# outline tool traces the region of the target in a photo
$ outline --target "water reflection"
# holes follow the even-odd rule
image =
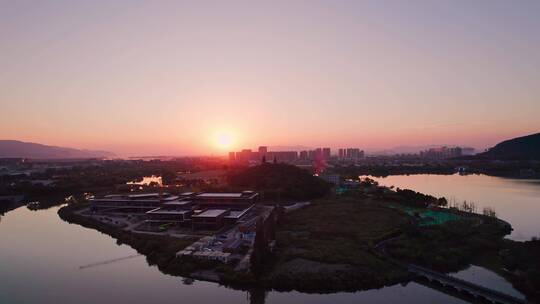
[[[502,277],[493,272],[478,266],[472,265],[464,270],[449,275],[480,285],[495,290],[503,292],[506,294],[516,297],[516,298],[525,299],[525,296],[514,288],[513,286]]]
[[[148,186],[152,184],[156,184],[160,186],[162,186],[163,185],[161,176],[151,175],[153,176],[146,176],[141,179],[143,180],[139,180],[128,182],[125,184],[131,185],[135,185]]]
[[[306,303],[333,304],[358,302],[377,303],[467,303],[414,282],[407,284],[360,292],[324,294],[307,294],[296,292],[277,292],[257,289],[249,292],[230,289],[214,283],[188,280],[163,274],[154,266],[149,266],[144,257],[125,259],[117,263],[110,263],[95,267],[79,268],[100,261],[106,261],[137,254],[133,249],[125,245],[118,245],[114,239],[97,231],[64,222],[56,214],[58,207],[32,212],[26,208],[19,208],[7,214],[0,223],[0,283],[0,303],[101,303],[214,303],[218,300],[223,303]]]

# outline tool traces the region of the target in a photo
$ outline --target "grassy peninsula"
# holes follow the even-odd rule
[[[519,243],[504,239],[511,229],[509,224],[496,218],[493,214],[478,214],[446,207],[446,200],[409,190],[381,187],[371,180],[362,180],[355,188],[339,193],[326,193],[321,197],[310,200],[310,204],[301,209],[287,212],[283,209],[275,226],[275,245],[272,250],[259,255],[257,264],[246,270],[237,271],[237,261],[225,264],[213,261],[205,261],[189,258],[177,258],[176,253],[194,242],[196,238],[183,238],[128,231],[96,221],[89,217],[81,215],[78,211],[87,207],[84,203],[74,203],[60,209],[59,214],[64,220],[98,230],[134,248],[140,253],[146,255],[149,263],[157,265],[161,271],[168,274],[215,281],[238,288],[261,287],[271,289],[322,293],[329,292],[362,290],[381,287],[411,280],[412,276],[403,265],[411,263],[443,272],[462,270],[471,264],[477,264],[497,272],[509,279],[516,287],[532,299],[537,298],[538,278],[538,266],[527,253],[538,251],[538,241]],[[287,203],[294,199],[282,199],[291,193],[298,198],[313,197],[315,192],[309,192],[316,187],[307,179],[300,192],[279,183],[287,183],[289,179],[269,171],[280,170],[281,166],[264,165],[259,169],[250,169],[248,177],[234,180],[240,187],[251,182],[253,177],[273,179],[268,182],[258,182],[253,186],[263,193],[266,187],[272,187],[269,195],[274,202],[278,197]],[[327,186],[317,180],[319,186]]]

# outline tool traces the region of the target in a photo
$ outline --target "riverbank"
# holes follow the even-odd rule
[[[145,255],[150,265],[157,265],[160,271],[173,275],[181,275],[189,272],[188,267],[180,269],[173,267],[171,263],[175,258],[176,253],[192,243],[195,239],[178,238],[169,236],[140,233],[136,233],[124,230],[118,227],[114,227],[88,217],[77,213],[77,211],[87,208],[90,205],[86,203],[76,203],[64,206],[58,210],[58,214],[61,219],[69,223],[80,225],[87,228],[95,229],[116,239],[118,244],[126,244],[133,248],[139,253]]]
[[[378,164],[367,164],[343,166],[344,165],[337,165],[328,171],[341,175],[347,178],[355,178],[361,175],[369,175],[377,177],[384,177],[400,175],[417,175],[421,174],[440,175],[451,175],[456,173],[465,174],[482,174],[497,177],[523,179],[540,179],[540,165],[536,162],[530,162],[526,161],[522,162],[472,161],[467,161],[456,159],[449,159],[435,162],[406,162],[399,164],[389,165],[385,162]]]
[[[514,242],[502,239],[508,231],[508,225],[501,225],[501,221],[477,215],[465,220],[453,220],[443,224],[420,228],[415,217],[395,207],[397,201],[367,196],[340,197],[331,196],[314,201],[310,206],[284,216],[277,227],[275,251],[266,257],[261,270],[257,273],[248,272],[236,273],[232,266],[215,262],[176,258],[176,253],[194,241],[165,236],[157,236],[125,231],[80,215],[75,211],[85,208],[85,204],[73,204],[61,208],[58,213],[63,220],[98,230],[115,238],[120,243],[127,244],[146,256],[149,264],[156,265],[162,273],[218,282],[239,289],[256,287],[284,291],[294,290],[311,293],[324,293],[372,289],[412,280],[411,274],[378,251],[376,247],[381,241],[390,239],[387,245],[392,258],[414,263],[443,271],[456,271],[465,268],[488,254],[501,260],[501,250],[507,249]],[[502,270],[508,263],[487,263],[491,270],[504,274],[521,291],[534,298],[534,283],[512,272]]]
[[[78,213],[88,205],[79,203],[65,206],[58,211],[59,216],[67,222],[98,230],[116,239],[119,243],[128,245],[147,257],[149,264],[156,265],[163,273],[217,282],[239,289],[261,287],[283,291],[288,290],[323,293],[343,291],[356,291],[392,285],[411,278],[404,269],[397,268],[374,251],[374,247],[380,240],[392,236],[408,223],[407,216],[392,209],[370,204],[359,205],[351,201],[334,201],[330,199],[316,202],[312,208],[293,212],[284,220],[277,233],[277,250],[265,259],[262,271],[257,274],[233,271],[234,265],[228,265],[215,262],[184,258],[176,258],[176,253],[192,243],[195,239],[178,239],[174,237],[151,235],[122,230]],[[323,216],[327,218],[326,224],[321,221]],[[364,223],[355,227],[354,223]],[[305,226],[307,230],[302,230],[301,226]],[[354,231],[347,231],[354,227]]]

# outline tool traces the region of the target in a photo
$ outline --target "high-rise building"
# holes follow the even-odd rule
[[[349,159],[353,159],[353,155],[354,151],[353,150],[355,149],[351,148],[347,148],[346,151],[346,158]]]
[[[421,151],[420,154],[421,157],[431,159],[445,159],[462,156],[462,148],[458,147],[450,147],[442,146],[444,147],[434,148],[430,148],[429,150]]]
[[[342,160],[345,158],[345,149],[341,148],[339,149],[338,150],[338,157],[341,161]]]
[[[265,161],[268,161],[268,150],[267,146],[259,146],[258,151],[258,153],[255,153],[254,157],[256,157],[260,159],[262,163],[262,160],[263,158],[267,160]]]
[[[308,157],[308,151],[300,151],[300,154],[299,159],[302,160],[308,160],[309,158],[308,159],[309,155]]]
[[[268,147],[266,146],[259,146],[258,151],[260,155],[261,156],[262,156],[268,152]]]
[[[267,161],[272,161],[275,159],[279,162],[292,162],[298,159],[298,152],[296,151],[270,151],[272,152],[267,152],[266,155]]]
[[[359,149],[360,148],[341,148],[343,149],[339,149],[338,154],[339,159],[341,160],[345,160],[356,161],[364,157],[364,151]]]
[[[323,155],[322,154],[322,149],[320,148],[316,148],[314,151],[314,159],[321,159]]]
[[[331,156],[331,149],[329,148],[323,148],[322,151],[322,158],[326,160],[329,160]]]
[[[252,158],[252,153],[251,149],[243,149],[242,151],[238,152],[236,152],[236,160],[238,161],[245,162],[249,162]]]
[[[236,157],[235,152],[229,152],[228,157],[229,155],[229,161],[236,161]]]

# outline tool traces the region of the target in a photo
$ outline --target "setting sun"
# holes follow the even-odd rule
[[[216,139],[217,145],[219,148],[224,150],[229,149],[232,147],[234,141],[233,137],[230,133],[222,132],[220,134],[219,132]]]

